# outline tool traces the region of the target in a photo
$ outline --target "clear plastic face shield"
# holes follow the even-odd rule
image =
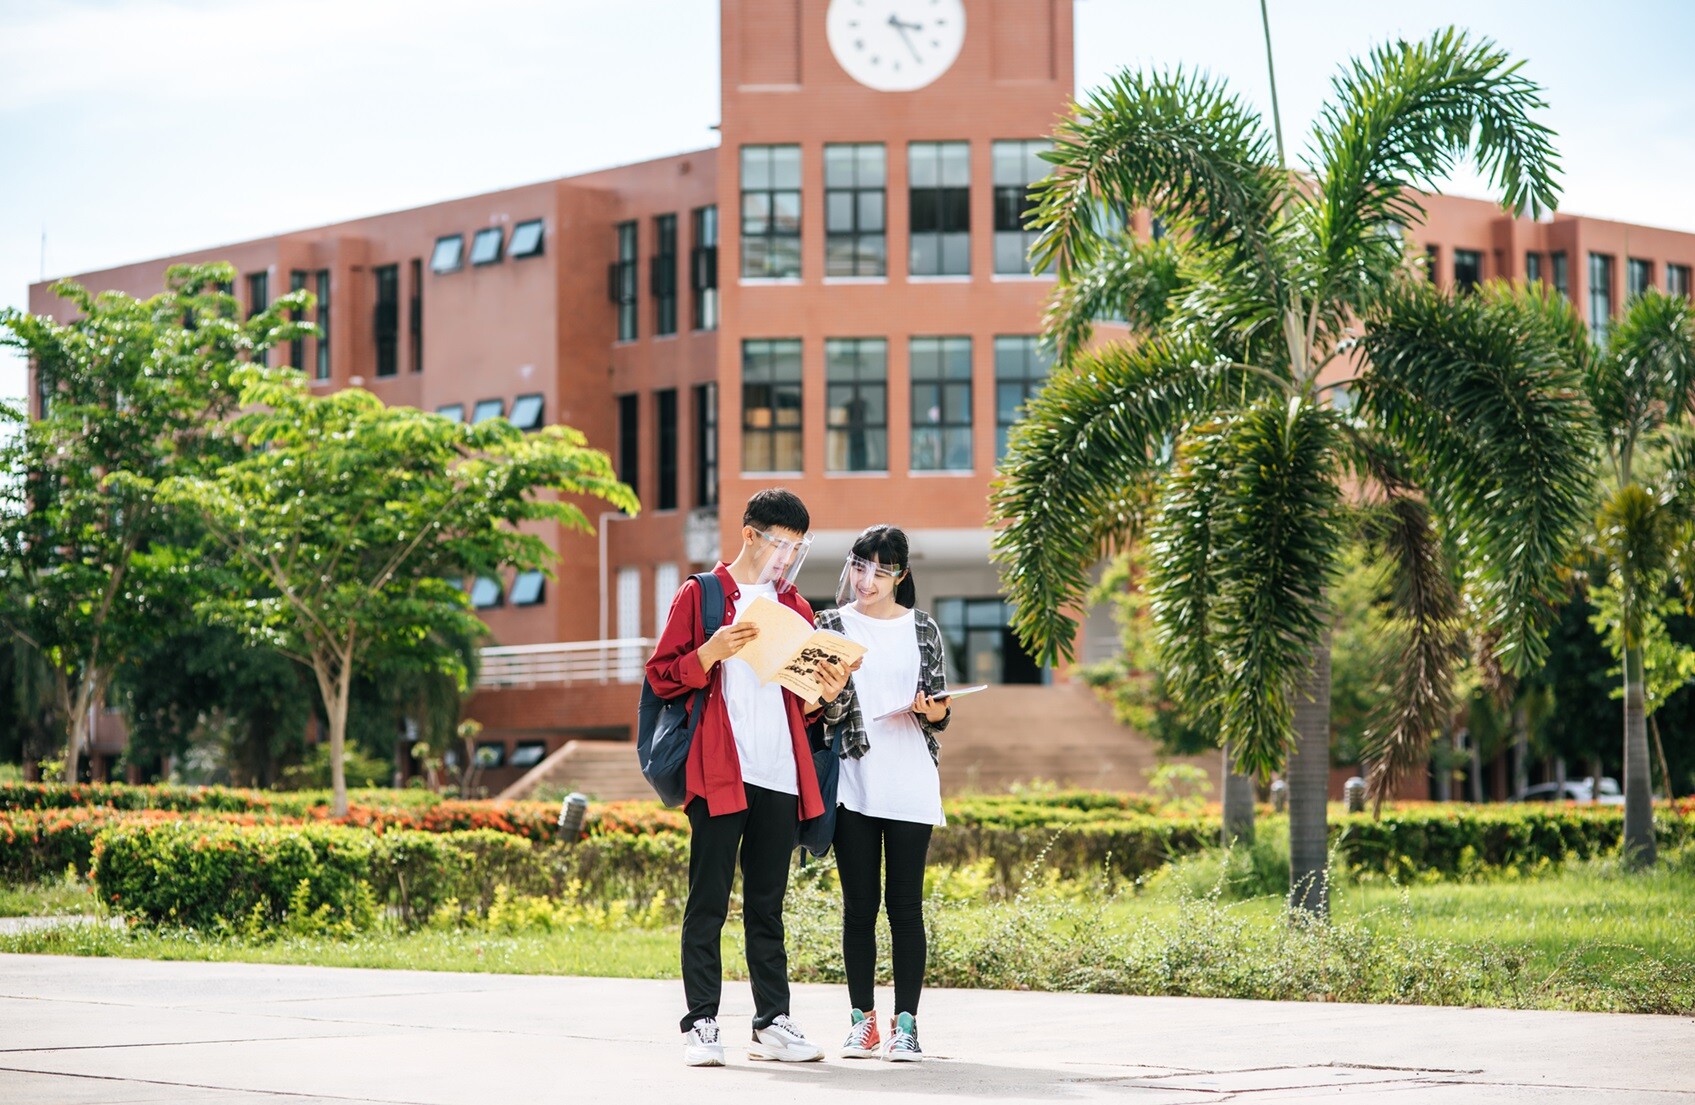
[[[882,584],[891,594],[905,571],[904,565],[885,565],[850,554],[846,559],[838,584],[836,599],[838,605],[845,605],[863,599],[869,600],[877,594]]]
[[[810,534],[797,539],[772,531],[753,529],[756,560],[761,568],[756,584],[772,584],[779,594],[792,590],[813,539]]]

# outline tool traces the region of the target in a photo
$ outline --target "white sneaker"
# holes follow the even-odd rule
[[[691,1029],[683,1034],[683,1047],[685,1064],[689,1066],[724,1066],[724,1049],[720,1039],[719,1028],[714,1018],[705,1018],[695,1023]]]
[[[753,1042],[749,1045],[748,1054],[751,1059],[785,1062],[808,1062],[823,1059],[823,1049],[806,1039],[799,1028],[788,1014],[780,1014],[768,1027],[753,1030]]]

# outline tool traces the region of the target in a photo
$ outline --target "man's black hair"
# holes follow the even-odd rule
[[[784,488],[769,488],[755,493],[747,502],[742,521],[742,525],[764,530],[779,527],[804,535],[810,530],[810,515],[805,505],[798,496]]]

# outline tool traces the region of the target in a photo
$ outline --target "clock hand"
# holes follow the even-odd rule
[[[897,30],[913,55],[915,61],[922,63],[922,58],[916,49],[909,34],[909,30],[922,30],[922,24],[910,23],[899,20],[895,15],[891,14],[888,20],[888,24]]]

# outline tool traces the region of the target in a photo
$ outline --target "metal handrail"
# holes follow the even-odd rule
[[[643,666],[655,643],[651,638],[637,637],[593,641],[486,647],[481,650],[481,666],[477,683],[480,688],[503,688],[549,684],[593,683],[637,683],[643,678]]]

